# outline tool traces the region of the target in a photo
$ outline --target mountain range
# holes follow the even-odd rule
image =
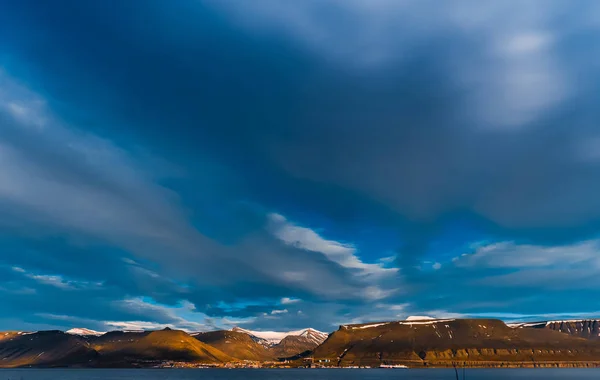
[[[340,326],[325,342],[314,350],[313,356],[315,361],[343,366],[371,366],[381,364],[399,364],[411,366],[452,366],[458,364],[468,366],[534,366],[595,365],[600,362],[600,345],[598,341],[584,338],[553,330],[551,322],[547,324],[548,328],[541,328],[526,324],[509,326],[500,320],[486,319],[459,319],[413,320]]]
[[[328,334],[309,328],[300,330],[285,332],[263,331],[253,331],[236,327],[228,331],[225,330],[192,334],[196,338],[221,350],[239,359],[246,360],[267,360],[288,359],[309,352],[324,342],[327,338]]]
[[[113,331],[104,333],[82,328],[65,331],[7,332],[0,333],[0,367],[153,367],[176,366],[360,366],[405,365],[410,367],[443,366],[495,367],[502,366],[600,366],[600,320],[545,321],[504,324],[501,320],[487,319],[432,319],[425,317],[413,317],[403,321],[343,325],[330,335],[310,328],[288,332],[256,331],[237,328],[207,332],[190,333],[169,329],[154,331]]]

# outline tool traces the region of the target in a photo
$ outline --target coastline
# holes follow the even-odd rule
[[[600,361],[544,361],[540,362],[526,361],[513,362],[499,361],[471,361],[459,362],[439,361],[431,362],[403,361],[386,364],[362,365],[351,364],[339,366],[334,365],[322,366],[310,366],[294,365],[294,363],[284,363],[280,365],[273,363],[267,364],[252,362],[238,362],[219,365],[204,363],[176,362],[150,363],[133,363],[123,366],[106,366],[100,365],[78,366],[34,366],[0,367],[0,370],[23,369],[139,369],[263,369],[381,369],[449,369],[454,368],[463,369],[515,369],[522,368],[526,369],[573,368],[600,368]]]

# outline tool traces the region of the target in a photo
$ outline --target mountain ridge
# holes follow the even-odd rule
[[[429,320],[396,321],[376,323],[344,325],[330,335],[328,339],[314,351],[314,359],[334,365],[362,365],[377,366],[381,364],[406,364],[414,366],[448,366],[457,361],[468,362],[472,365],[500,366],[504,363],[529,362],[573,362],[579,360],[600,361],[600,344],[594,341],[572,336],[547,329],[527,329],[511,328],[501,321],[492,319],[439,319]]]
[[[320,345],[325,340],[328,334],[309,327],[303,329],[284,332],[270,331],[257,331],[249,330],[238,327],[233,327],[230,331],[245,333],[253,337],[262,344],[269,345],[271,346],[280,343],[285,338],[289,336],[302,336]]]
[[[528,328],[547,329],[587,339],[596,340],[600,340],[600,319],[572,319],[568,320],[552,320],[533,322],[515,322],[506,324],[513,328]]]
[[[396,365],[445,367],[460,362],[465,366],[600,366],[600,342],[597,338],[600,319],[506,323],[493,319],[437,319],[414,317],[406,320],[341,325],[330,335],[311,328],[286,332],[249,330],[237,328],[199,333],[192,333],[169,329],[150,331],[111,331],[97,335],[88,334],[91,330],[81,328],[64,332],[55,330],[32,332],[9,331],[0,333],[0,367],[151,367],[177,365],[190,366],[207,365],[214,366],[277,365],[272,363],[285,362],[293,366],[367,366]]]

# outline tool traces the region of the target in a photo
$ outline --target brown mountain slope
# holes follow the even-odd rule
[[[177,361],[207,363],[220,363],[235,360],[221,351],[194,338],[182,331],[165,329],[166,330],[136,333],[111,332],[91,341],[91,345],[100,353],[102,364],[114,366],[133,364],[145,361]]]
[[[296,356],[315,349],[318,345],[315,341],[310,339],[305,336],[294,336],[290,335],[281,340],[278,344],[275,345],[270,348],[272,355],[278,358],[288,358]]]
[[[194,337],[200,341],[218,349],[228,355],[237,359],[243,360],[260,361],[271,360],[274,358],[271,352],[262,345],[253,340],[248,334],[235,331],[219,330],[221,331],[215,331],[195,334]]]
[[[314,359],[342,365],[378,365],[382,363],[390,364],[427,365],[451,365],[455,360],[469,365],[495,365],[499,363],[532,362],[600,361],[600,343],[595,342],[544,329],[515,329],[507,326],[500,320],[466,319],[454,320],[408,321],[342,326],[314,351]]]
[[[19,332],[13,331],[6,331],[4,332],[0,332],[0,341],[11,339],[19,336],[23,334],[30,334],[28,333]]]
[[[41,332],[22,334],[24,333],[0,333],[0,367],[49,366],[72,366],[87,365],[96,360],[99,354],[82,338],[66,334],[60,331],[41,331]]]

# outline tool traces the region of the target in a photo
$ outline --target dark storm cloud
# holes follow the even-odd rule
[[[596,2],[582,2],[578,8],[561,1],[454,2],[441,5],[433,2],[346,1],[279,3],[265,0],[245,4],[205,1],[176,2],[146,1],[143,7],[131,2],[15,2],[3,5],[0,14],[0,59],[4,69],[0,91],[0,211],[7,216],[0,225],[18,240],[4,243],[15,248],[1,256],[6,267],[21,266],[32,273],[59,274],[72,281],[103,282],[103,289],[86,289],[59,304],[41,303],[44,313],[94,320],[133,320],[109,306],[124,298],[149,297],[167,307],[189,299],[199,312],[219,318],[269,315],[281,297],[298,297],[308,303],[290,305],[283,323],[304,323],[303,315],[323,309],[329,323],[356,313],[376,318],[399,307],[370,314],[368,305],[388,297],[391,307],[410,302],[403,310],[479,309],[460,305],[461,296],[468,293],[472,304],[505,297],[523,305],[553,278],[567,278],[551,267],[530,277],[531,289],[521,293],[483,281],[492,275],[500,282],[514,281],[514,269],[496,268],[483,259],[473,268],[443,261],[441,270],[425,272],[420,267],[435,238],[461,222],[496,240],[567,246],[581,239],[595,237],[600,220],[600,136],[596,128],[598,27]],[[369,279],[327,253],[327,239],[315,240],[308,230],[283,240],[269,229],[269,212],[322,214],[341,226],[356,224],[396,228],[401,244],[395,247],[401,278]],[[9,270],[8,291],[17,283],[46,297],[61,291]],[[232,312],[214,305],[255,298],[271,301]],[[6,294],[8,303],[31,314],[32,305]],[[77,306],[87,298],[103,300],[87,312]],[[541,249],[520,251],[532,257],[550,255]],[[347,261],[356,258],[356,248],[344,250]],[[153,322],[174,323],[179,320],[171,315]],[[261,326],[278,323],[277,318],[256,321]],[[444,291],[434,296],[419,296],[439,287]]]
[[[4,227],[7,233],[2,260],[8,267],[14,266],[24,273],[23,286],[46,285],[43,289],[32,288],[43,297],[69,290],[79,290],[58,302],[53,302],[55,295],[36,303],[17,301],[10,290],[5,297],[20,311],[44,310],[37,314],[61,316],[63,322],[81,318],[101,323],[109,318],[112,303],[124,297],[145,296],[167,305],[174,305],[185,298],[200,305],[243,298],[263,297],[280,298],[294,293],[334,299],[349,298],[362,290],[363,281],[355,278],[343,267],[326,259],[321,252],[301,250],[280,241],[266,229],[266,216],[250,208],[236,207],[228,217],[247,220],[244,233],[231,245],[223,244],[204,235],[192,226],[183,212],[175,194],[158,184],[147,168],[126,151],[115,146],[112,142],[64,124],[47,106],[46,100],[2,72],[2,120],[0,206],[9,223]],[[96,308],[80,311],[80,301],[88,299],[102,300],[96,305],[104,311],[90,319]],[[79,285],[89,284],[93,280],[100,284],[92,289]]]
[[[444,216],[459,212],[486,221],[503,232],[541,239],[552,235],[571,239],[593,231],[599,218],[600,204],[594,194],[599,185],[598,161],[590,157],[590,139],[598,139],[592,122],[597,113],[587,97],[596,86],[592,66],[584,63],[586,54],[592,55],[596,47],[584,51],[572,46],[581,36],[591,38],[595,23],[558,0],[538,15],[535,7],[520,3],[488,5],[460,2],[442,7],[449,12],[426,13],[424,5],[409,2],[402,6],[376,1],[372,6],[331,2],[324,10],[312,1],[290,6],[280,15],[269,10],[273,3],[266,0],[248,10],[258,18],[262,27],[285,31],[292,36],[269,40],[234,33],[220,21],[229,11],[183,2],[167,10],[155,2],[140,10],[116,4],[87,8],[80,4],[72,7],[76,14],[65,23],[49,23],[49,37],[73,65],[96,61],[84,71],[74,72],[58,66],[40,48],[36,34],[27,31],[19,49],[23,55],[49,64],[50,70],[71,80],[103,78],[103,93],[93,99],[104,107],[113,94],[132,103],[127,107],[109,107],[121,117],[151,119],[149,135],[158,134],[157,123],[167,123],[180,142],[188,140],[208,151],[218,150],[222,160],[254,175],[260,166],[266,173],[283,169],[288,175],[341,186],[390,206],[410,220],[429,223],[446,223]],[[389,54],[379,60],[355,66],[336,55],[341,48],[358,55],[365,46],[378,46]],[[283,43],[295,39],[308,47],[340,41],[338,49],[318,51],[312,58]],[[314,40],[306,25],[282,22],[287,18],[308,16],[316,26]],[[431,26],[422,30],[400,22],[414,16],[430,21]],[[348,21],[362,21],[347,40],[342,39]],[[157,24],[171,27],[149,29],[136,21],[143,16]],[[328,10],[338,10],[348,18],[336,20]],[[99,24],[83,27],[92,14]],[[393,32],[410,31],[395,42]],[[93,50],[80,48],[85,41],[95,44]],[[579,75],[592,75],[591,82],[581,82]],[[382,31],[375,30],[374,22],[383,21]],[[511,18],[520,5],[521,17]],[[71,95],[59,92],[57,96],[67,100]],[[68,29],[82,26],[77,35]],[[26,14],[33,20],[40,14]],[[334,61],[320,61],[322,55]],[[178,22],[170,24],[177,13]]]

